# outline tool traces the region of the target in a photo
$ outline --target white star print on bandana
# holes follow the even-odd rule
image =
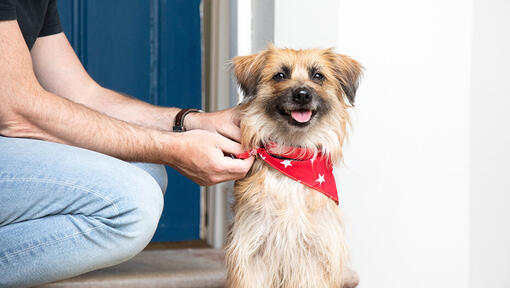
[[[319,182],[319,186],[320,185],[324,182],[325,182],[324,175],[319,174],[318,179],[314,181]]]
[[[291,161],[292,160],[285,160],[281,162],[279,162],[285,166],[286,169],[288,166],[292,166]],[[263,161],[265,158],[264,156]]]

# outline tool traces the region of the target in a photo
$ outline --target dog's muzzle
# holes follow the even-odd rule
[[[318,100],[319,97],[310,89],[306,87],[299,87],[291,90],[278,98],[278,102],[276,106],[278,108],[279,114],[287,120],[289,124],[299,127],[304,127],[310,124],[310,123],[316,114],[319,105]]]

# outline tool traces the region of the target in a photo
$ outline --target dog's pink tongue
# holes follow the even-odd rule
[[[298,122],[303,123],[307,122],[310,120],[312,113],[312,111],[308,110],[306,111],[291,111],[291,114],[292,118]]]

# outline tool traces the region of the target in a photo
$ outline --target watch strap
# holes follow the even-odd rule
[[[184,120],[186,115],[190,113],[196,113],[201,112],[201,110],[195,109],[181,109],[177,114],[175,117],[174,121],[173,132],[185,132],[186,130],[184,126]]]

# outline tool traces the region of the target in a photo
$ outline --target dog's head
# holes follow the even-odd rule
[[[306,148],[319,149],[334,160],[341,157],[341,148],[349,121],[349,115],[347,109],[353,106],[359,78],[362,69],[359,63],[347,56],[335,53],[330,49],[313,49],[303,50],[279,49],[272,47],[254,55],[234,57],[233,62],[233,68],[236,79],[244,94],[244,99],[241,105],[241,126],[245,148],[252,148],[268,142],[274,142],[284,146],[294,146]]]

